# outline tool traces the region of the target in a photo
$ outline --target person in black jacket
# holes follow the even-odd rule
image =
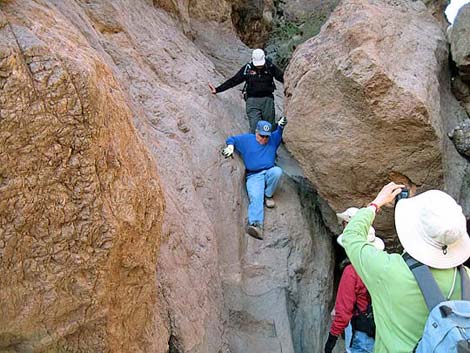
[[[234,87],[245,81],[244,93],[244,97],[246,101],[246,112],[248,117],[251,133],[255,132],[257,121],[264,120],[269,122],[275,127],[275,110],[273,93],[276,87],[274,82],[274,78],[278,81],[283,83],[283,71],[276,66],[269,60],[265,58],[265,52],[261,49],[254,49],[252,55],[252,61],[244,66],[231,78],[217,87],[209,83],[209,87],[213,95]]]

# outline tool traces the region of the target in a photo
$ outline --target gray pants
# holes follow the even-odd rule
[[[250,132],[253,133],[255,132],[257,122],[260,120],[264,120],[270,122],[273,126],[273,131],[276,128],[275,123],[275,112],[274,99],[271,97],[249,97],[246,101],[246,114],[247,114],[250,126]]]

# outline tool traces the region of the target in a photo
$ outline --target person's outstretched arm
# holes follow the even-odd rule
[[[211,83],[209,86],[213,94],[215,94],[220,93],[236,86],[241,83],[245,81],[245,77],[244,73],[246,64],[234,75],[234,76],[223,83],[217,87],[214,88]]]
[[[379,193],[372,203],[376,205],[363,208],[359,210],[346,227],[343,233],[343,245],[347,255],[356,271],[370,292],[372,292],[372,288],[378,287],[383,277],[387,275],[391,261],[391,255],[383,251],[376,249],[372,244],[367,241],[367,235],[375,217],[376,206],[379,208],[388,203],[393,201],[396,195],[400,192],[404,185],[398,185],[392,182],[386,185]]]

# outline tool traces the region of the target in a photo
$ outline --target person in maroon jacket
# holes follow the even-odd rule
[[[346,344],[351,346],[346,347],[348,352],[355,353],[373,353],[374,347],[374,338],[365,326],[365,316],[371,314],[371,299],[366,287],[357,273],[350,263],[345,268],[341,277],[336,298],[334,319],[332,323],[327,341],[325,345],[324,353],[332,353],[338,337],[343,333],[351,322],[353,332],[350,344],[346,338]],[[368,236],[368,241],[380,250],[384,250],[384,244],[382,240],[375,236],[375,230],[371,226]],[[350,208],[344,212],[337,215],[340,222],[345,226],[358,210],[355,208]],[[337,241],[342,247],[342,234],[338,237]]]

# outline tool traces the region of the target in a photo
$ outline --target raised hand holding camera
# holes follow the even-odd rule
[[[402,189],[404,189],[407,187],[403,184],[396,184],[393,182],[388,183],[390,184],[385,185],[377,195],[376,198],[370,203],[375,205],[379,208],[380,208],[385,205],[392,202],[396,197],[396,196],[402,192]]]

